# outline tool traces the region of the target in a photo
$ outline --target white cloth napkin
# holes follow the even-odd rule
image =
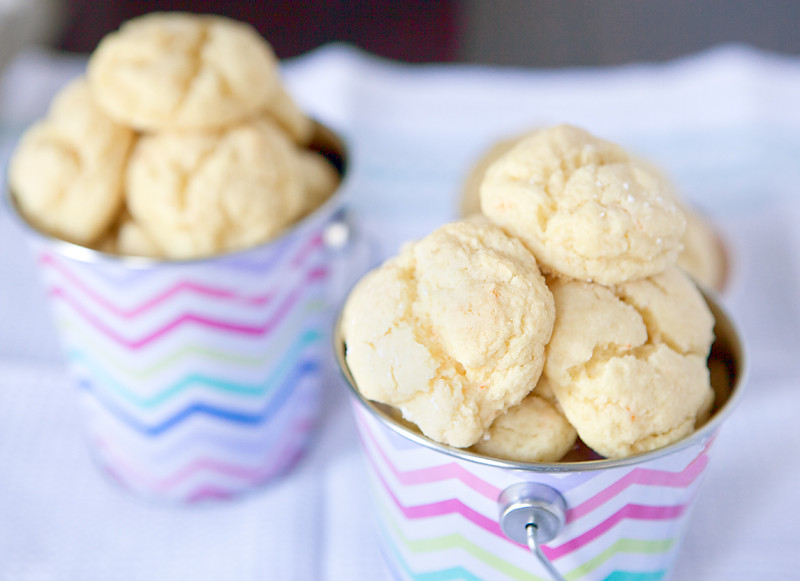
[[[734,271],[722,300],[740,324],[749,349],[747,394],[720,434],[678,563],[674,579],[794,579],[800,566],[796,520],[800,513],[796,484],[800,479],[799,369],[800,337],[800,162],[800,60],[730,45],[673,62],[598,69],[534,70],[448,65],[405,65],[379,60],[347,46],[333,45],[285,63],[285,78],[301,106],[345,135],[351,155],[350,194],[355,217],[378,258],[393,254],[402,242],[422,236],[457,215],[460,189],[470,166],[491,142],[542,125],[563,122],[579,125],[651,159],[668,171],[686,199],[706,213],[721,230],[731,249]],[[305,580],[372,580],[386,578],[374,531],[363,465],[344,390],[331,361],[326,418],[312,452],[289,476],[241,500],[197,509],[153,505],[129,496],[95,469],[83,442],[75,394],[65,378],[53,326],[22,236],[4,207],[0,211],[0,581]],[[0,85],[0,161],[3,165],[20,131],[43,112],[56,89],[83,69],[84,61],[32,51],[20,55],[5,72]]]

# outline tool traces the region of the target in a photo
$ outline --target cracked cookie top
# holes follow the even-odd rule
[[[79,78],[64,88],[52,102],[46,117],[35,124],[22,136],[9,165],[9,184],[22,211],[27,219],[52,235],[79,244],[90,245],[96,242],[112,225],[123,205],[123,171],[136,136],[134,132],[112,120],[97,105],[84,78]]]
[[[576,431],[553,401],[539,395],[538,384],[534,391],[524,398],[521,403],[508,409],[497,417],[480,441],[473,446],[472,450],[478,453],[493,457],[521,462],[554,462],[560,460],[575,444],[577,437]]]
[[[532,133],[519,141],[488,168],[480,188],[481,211],[493,221],[521,239],[536,256],[543,270],[577,279],[615,284],[652,275],[675,263],[681,248],[680,242],[686,226],[686,219],[676,202],[669,184],[645,165],[632,158],[620,147],[573,126],[561,125]]]
[[[700,292],[688,276],[675,266],[655,276],[612,287],[563,278],[548,281],[555,300],[557,316],[551,341],[548,346],[544,375],[559,405],[584,442],[600,454],[613,458],[644,452],[669,444],[691,433],[709,411],[714,397],[706,362],[713,338],[714,319]]]
[[[174,12],[170,13],[153,13],[129,21],[103,39],[90,57],[87,73],[93,92],[102,106],[118,121],[140,130],[152,131],[166,129],[208,129],[236,124],[267,109],[276,101],[285,118],[296,120],[297,110],[289,106],[279,89],[280,83],[277,59],[268,43],[249,25],[222,17]],[[295,130],[301,133],[309,131],[302,127]]]
[[[216,132],[162,132],[140,138],[130,157],[125,179],[127,206],[134,220],[166,256],[172,258],[195,258],[249,247],[272,238],[292,223],[306,207],[305,179],[300,170],[300,156],[294,143],[270,120],[265,118]]]
[[[553,300],[532,254],[521,243],[481,216],[442,226],[418,242],[407,244],[398,255],[363,277],[350,294],[344,307],[341,327],[346,346],[346,361],[363,396],[396,407],[428,437],[451,446],[466,447],[476,443],[499,414],[520,402],[537,384],[543,365],[544,348],[550,337],[555,316]]]

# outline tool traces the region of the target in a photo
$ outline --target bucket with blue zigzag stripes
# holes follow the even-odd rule
[[[345,265],[324,240],[327,227],[342,219],[347,179],[330,200],[275,240],[247,250],[196,260],[164,261],[115,256],[52,239],[27,228],[71,372],[84,405],[87,437],[95,459],[112,478],[138,494],[159,501],[190,502],[233,497],[285,474],[302,457],[312,439],[320,411],[322,368],[330,325],[331,295],[329,285],[334,264]],[[325,129],[330,148],[342,144]],[[332,152],[343,165],[344,147]]]

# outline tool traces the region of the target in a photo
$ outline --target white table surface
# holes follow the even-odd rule
[[[749,376],[743,401],[721,431],[673,578],[709,581],[797,579],[800,574],[800,421],[800,230],[800,59],[763,53],[741,46],[726,46],[673,62],[599,69],[531,70],[442,65],[414,66],[385,62],[345,46],[330,46],[284,64],[285,80],[303,107],[344,134],[351,152],[351,206],[364,231],[376,243],[379,258],[393,254],[403,241],[422,236],[457,215],[459,192],[469,166],[492,141],[541,125],[569,121],[661,164],[679,187],[683,196],[712,219],[727,240],[733,259],[732,279],[722,298],[743,331],[749,352]],[[0,581],[307,580],[377,580],[386,578],[372,523],[364,468],[344,390],[331,368],[326,417],[312,452],[288,477],[238,501],[197,508],[159,507],[129,496],[94,469],[82,440],[76,397],[67,380],[47,306],[22,236],[3,208],[0,212]],[[28,50],[8,67],[0,82],[0,162],[2,169],[21,130],[44,112],[54,92],[85,66],[81,60]]]

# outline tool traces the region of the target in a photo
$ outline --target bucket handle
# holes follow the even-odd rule
[[[375,266],[378,262],[379,251],[378,244],[374,237],[366,233],[362,227],[356,223],[351,210],[346,207],[339,210],[325,227],[322,234],[324,244],[331,254],[330,260],[336,275],[331,284],[328,297],[331,305],[340,303],[350,290],[355,281],[365,272]]]
[[[561,494],[552,487],[540,483],[524,482],[507,487],[501,494],[498,501],[500,506],[500,527],[504,534],[513,541],[522,544],[526,544],[550,575],[554,581],[564,581],[564,579],[542,550],[541,545],[555,538],[563,528],[566,518],[566,502]]]

